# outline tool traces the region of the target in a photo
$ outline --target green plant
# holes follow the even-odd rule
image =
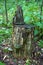
[[[4,63],[0,62],[0,65],[6,65]]]
[[[42,49],[43,47],[43,40],[40,40],[38,43],[38,44]]]
[[[32,60],[28,59],[26,61],[26,65],[30,65],[31,64],[30,61]]]

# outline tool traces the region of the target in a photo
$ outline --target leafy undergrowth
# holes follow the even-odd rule
[[[39,33],[40,31],[41,29],[43,33],[43,6],[42,9],[42,15],[40,15],[40,9],[42,8],[40,8],[42,0],[38,1],[33,0],[29,0],[27,3],[27,0],[26,1],[24,0],[17,0],[19,1],[15,0],[17,1],[13,0],[7,0],[6,2],[7,12],[8,18],[8,22],[6,22],[6,18],[5,7],[5,3],[4,5],[5,0],[1,0],[0,3],[0,43],[2,43],[3,39],[6,39],[12,36],[12,23],[14,15],[15,15],[15,10],[16,12],[17,6],[18,4],[22,6],[24,19],[24,22],[28,24],[34,24],[35,27],[36,25],[36,30],[34,32],[35,35]],[[7,29],[6,30],[7,26],[10,27],[11,27],[11,28]],[[38,26],[40,29],[40,30],[37,30]],[[40,23],[40,16],[42,20],[41,21]],[[36,37],[35,40],[37,40]],[[4,12],[4,13],[3,14],[3,12]]]
[[[0,65],[6,65],[4,63],[0,62]]]
[[[40,40],[38,43],[38,44],[42,49],[43,47],[43,40]]]

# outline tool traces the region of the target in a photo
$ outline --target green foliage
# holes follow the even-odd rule
[[[26,65],[30,65],[31,63],[30,64],[31,60],[29,59],[26,60]]]
[[[4,63],[0,62],[0,65],[6,65]]]
[[[34,23],[34,25],[42,29],[43,29],[43,22],[38,22]]]
[[[43,47],[43,40],[40,40],[38,43],[38,44],[42,49]]]
[[[13,0],[6,0],[6,4],[8,17],[8,22],[7,24],[6,19],[5,6],[5,0],[0,0],[0,41],[1,43],[3,39],[7,39],[7,38],[11,37],[12,33],[12,24],[13,19],[12,21],[14,14],[15,16],[15,11],[17,8],[17,6],[18,4],[22,6],[24,18],[24,22],[28,24],[30,24],[30,23],[35,25],[36,27],[36,29],[34,31],[34,35],[37,35],[38,34],[40,30],[37,29],[38,26],[41,30],[42,28],[42,33],[43,31],[43,6],[42,9],[42,15],[40,15],[40,8],[41,10],[40,5],[42,4],[42,0],[38,1],[39,0],[36,0],[36,3],[35,0],[29,0],[28,2],[25,0],[15,0],[17,1]],[[41,21],[40,23],[40,16],[42,20]],[[7,27],[11,27],[11,28],[8,29]],[[36,39],[37,39],[37,38],[36,37]]]
[[[34,30],[34,36],[38,34],[40,32],[37,30],[38,29]]]
[[[6,39],[10,37],[11,37],[12,31],[12,29],[1,28],[0,31],[0,42],[2,42],[2,40]]]
[[[38,19],[38,15],[40,15],[39,10],[39,5],[38,7],[37,3],[33,2],[35,3],[29,3],[27,7],[26,4],[24,7],[23,5],[24,17],[24,21],[27,23],[32,23],[35,22],[33,23],[38,22],[39,18]],[[37,18],[37,19],[36,20],[36,18]]]

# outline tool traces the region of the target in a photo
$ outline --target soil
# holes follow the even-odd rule
[[[18,58],[12,56],[11,58],[11,54],[10,56],[8,53],[3,52],[3,51],[0,47],[0,62],[5,63],[5,65],[26,65],[26,62],[27,58],[23,57],[22,58],[18,57]],[[39,59],[38,57],[38,60],[34,58],[35,59],[31,59],[33,60],[37,63],[35,65],[43,65],[43,52],[41,56],[40,57]],[[31,65],[34,65],[34,61],[33,63],[32,61]],[[39,63],[36,62],[37,60],[38,62]]]

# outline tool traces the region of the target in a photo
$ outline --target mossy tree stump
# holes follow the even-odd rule
[[[18,53],[18,56],[22,56],[20,57],[25,56],[30,56],[31,55],[31,51],[32,47],[31,49],[32,45],[33,41],[32,41],[34,36],[33,35],[34,31],[33,33],[34,27],[33,25],[29,25],[24,23],[23,12],[22,8],[19,6],[18,5],[17,12],[16,10],[15,15],[13,19],[13,46],[15,50],[14,50],[17,56]]]

